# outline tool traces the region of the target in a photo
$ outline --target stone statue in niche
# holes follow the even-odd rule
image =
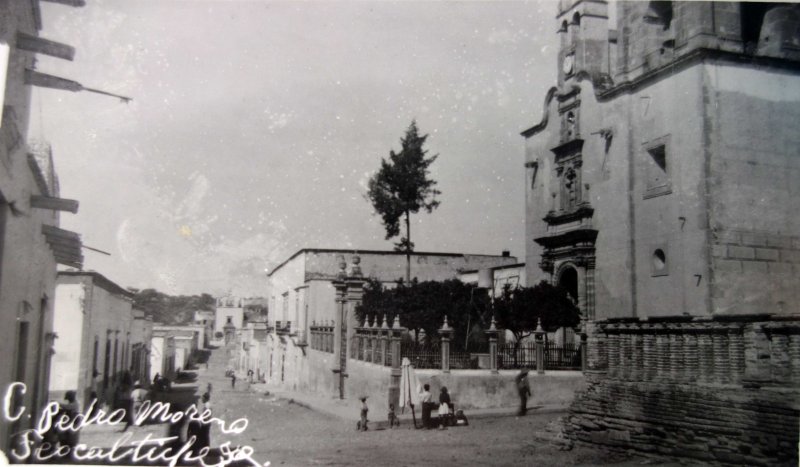
[[[576,137],[577,133],[577,116],[574,110],[562,114],[562,118],[561,133],[562,141],[567,141],[571,140]]]
[[[564,167],[561,179],[561,210],[568,211],[574,209],[580,202],[581,198],[580,187],[581,189],[580,172],[580,164],[570,163]]]

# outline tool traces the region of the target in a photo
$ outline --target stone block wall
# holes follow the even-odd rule
[[[800,282],[800,237],[749,230],[738,230],[729,229],[715,231],[711,254],[712,258],[713,278],[711,289],[714,313],[747,313],[754,309],[772,309],[781,314],[800,313],[800,290],[797,286]]]
[[[637,320],[589,323],[587,330],[589,346],[588,356],[587,389],[578,394],[572,406],[567,429],[571,437],[577,441],[678,457],[687,457],[706,462],[733,463],[747,465],[798,465],[797,442],[800,430],[800,320],[752,316],[746,317],[683,321],[642,322]]]

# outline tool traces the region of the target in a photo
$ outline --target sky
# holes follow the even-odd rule
[[[258,296],[266,293],[266,273],[301,248],[391,250],[396,239],[386,240],[381,220],[365,197],[367,182],[415,119],[421,132],[429,135],[426,145],[429,155],[439,154],[429,173],[438,183],[440,207],[432,213],[412,216],[412,238],[417,251],[498,254],[507,249],[524,262],[524,141],[519,132],[540,121],[544,96],[555,82],[557,45],[556,2],[363,2],[347,1],[301,2],[170,0],[91,0],[81,9],[42,1],[42,37],[75,46],[74,61],[38,56],[37,70],[78,81],[85,86],[132,97],[130,103],[97,94],[34,88],[30,136],[51,142],[63,198],[78,199],[80,212],[61,214],[61,227],[81,234],[84,245],[106,251],[110,256],[84,249],[84,269],[95,270],[124,287],[154,288],[166,293]]]

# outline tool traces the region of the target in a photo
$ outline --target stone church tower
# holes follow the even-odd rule
[[[543,279],[567,287],[587,320],[589,390],[574,403],[570,431],[576,440],[697,458],[755,464],[797,462],[798,418],[800,378],[800,215],[800,53],[800,5],[656,1],[616,2],[616,24],[610,24],[608,2],[596,0],[560,0],[555,23],[560,39],[558,82],[546,95],[542,121],[525,131],[527,275],[531,284]]]

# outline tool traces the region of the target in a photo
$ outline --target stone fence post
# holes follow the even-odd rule
[[[370,348],[371,353],[368,361],[372,363],[376,363],[377,358],[377,352],[379,341],[379,327],[377,321],[377,316],[376,316],[370,329],[370,335],[369,339],[371,343]]]
[[[390,334],[389,336],[389,332],[390,332],[386,322],[386,316],[384,315],[382,324],[380,330],[380,335],[381,357],[379,362],[381,366],[386,366],[387,360],[387,353]]]
[[[400,386],[400,381],[402,372],[401,365],[401,338],[406,330],[400,326],[399,316],[395,316],[392,326],[388,330],[389,341],[392,348],[391,356],[392,355],[390,379],[388,398],[389,403],[399,408]]]
[[[493,375],[498,373],[497,343],[498,331],[496,327],[496,322],[494,316],[492,316],[491,324],[489,329],[484,333],[488,336],[489,345],[490,370]]]
[[[545,332],[541,326],[541,321],[539,318],[536,330],[534,331],[534,335],[536,350],[536,358],[537,374],[545,374],[544,364],[545,366],[544,355],[544,340]]]
[[[441,337],[441,369],[443,373],[450,373],[450,339],[453,333],[453,329],[448,324],[446,315],[442,327],[438,331]]]

